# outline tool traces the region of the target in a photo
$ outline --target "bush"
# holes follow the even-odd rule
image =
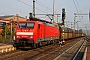
[[[2,42],[2,38],[0,36],[0,44]]]

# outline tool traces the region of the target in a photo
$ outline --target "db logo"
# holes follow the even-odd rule
[[[24,37],[29,37],[27,36],[21,36]]]

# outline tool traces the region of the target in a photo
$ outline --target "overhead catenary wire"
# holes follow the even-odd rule
[[[55,1],[53,1],[53,9],[52,9],[48,7],[44,4],[37,0],[36,1],[36,3],[42,7],[45,9],[47,9],[47,15],[49,10],[51,12],[52,10],[53,14],[52,12],[52,18],[54,22],[54,17],[57,17],[53,15],[56,15],[57,12],[55,10]],[[58,17],[57,20],[58,22]],[[44,7],[45,7],[46,8],[44,8]],[[58,15],[57,14],[57,16],[58,16]]]
[[[48,10],[48,7],[46,7],[37,2],[36,1],[37,4],[47,10]],[[48,14],[48,11],[47,12]]]
[[[86,29],[85,23],[84,25],[81,20],[83,17],[80,19],[80,23],[81,22],[83,26],[85,26]]]
[[[76,6],[75,0],[73,0],[77,13],[78,13],[77,4]]]
[[[86,7],[80,10],[80,12],[86,9],[90,8],[90,6],[89,6],[87,7]]]
[[[52,9],[44,4],[37,0],[36,1],[36,3],[42,7],[49,10],[50,11],[54,11]],[[53,12],[58,13],[56,11]]]
[[[24,12],[28,12],[23,10],[22,10],[10,7],[6,6],[0,5],[2,7],[11,9]]]
[[[78,8],[78,12],[82,13],[81,12],[79,8],[80,8],[78,1],[76,0],[76,1]]]
[[[87,26],[81,22],[85,27],[81,27],[84,28],[87,30]],[[87,31],[86,33],[88,33]]]
[[[77,0],[76,1],[76,3],[79,9],[79,4]]]
[[[18,0],[17,1],[19,2],[31,7],[34,7],[22,1]],[[46,13],[46,12],[40,9],[35,7],[36,9],[42,12]]]
[[[78,11],[80,12],[88,8],[90,8],[90,6],[87,7],[80,10]],[[78,7],[79,5],[79,4],[77,0],[76,0]]]

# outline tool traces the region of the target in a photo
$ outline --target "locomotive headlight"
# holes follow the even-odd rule
[[[30,38],[33,38],[33,36],[30,36]]]
[[[20,36],[17,36],[17,38],[20,38]]]

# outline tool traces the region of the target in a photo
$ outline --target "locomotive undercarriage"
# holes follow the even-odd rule
[[[23,40],[15,40],[14,42],[14,46],[17,48],[22,47],[23,48],[27,47],[36,48],[40,46],[43,46],[49,44],[53,44],[59,41],[57,40],[59,39],[55,40],[51,40],[41,41],[40,43],[40,40],[38,44],[37,42],[37,44],[32,41],[34,40],[21,39]]]
[[[34,44],[33,40],[29,40],[24,38],[19,40],[14,40],[14,44],[12,44],[16,47],[33,47],[34,45]]]

